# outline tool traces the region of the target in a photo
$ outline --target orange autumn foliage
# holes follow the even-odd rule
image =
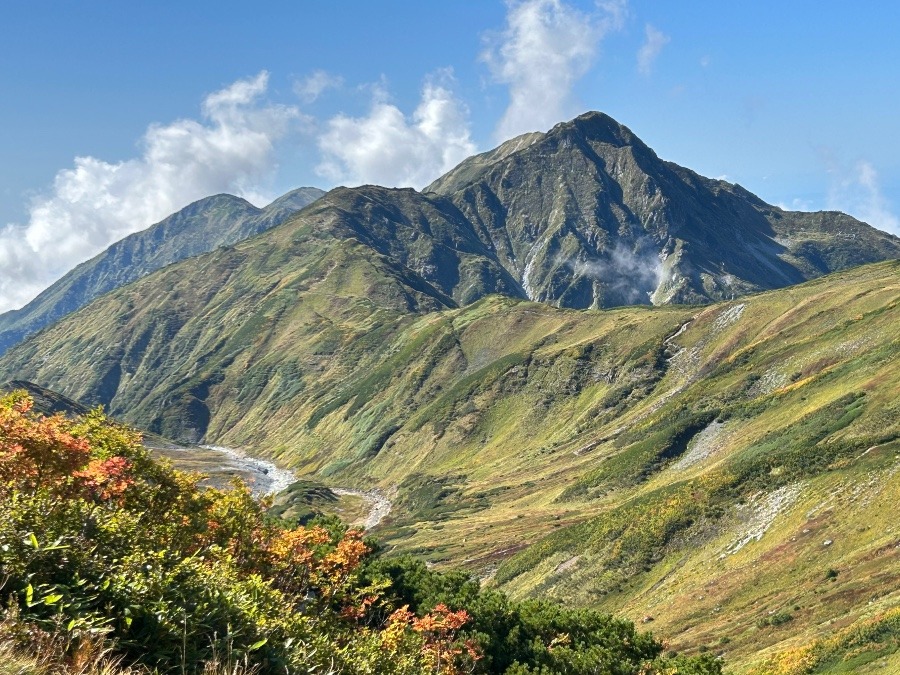
[[[405,606],[392,613],[382,634],[382,644],[385,649],[396,649],[408,627],[423,637],[421,650],[432,672],[450,675],[461,675],[470,669],[466,668],[481,659],[481,654],[476,643],[470,640],[461,641],[457,639],[458,631],[472,619],[466,610],[452,611],[445,604],[441,603],[436,605],[432,611],[419,618]]]
[[[47,417],[30,413],[33,405],[31,399],[14,394],[9,396],[9,405],[0,406],[0,489],[32,491],[42,489],[61,496],[83,496],[102,502],[121,499],[126,491],[135,482],[131,472],[132,463],[124,457],[99,458],[92,455],[92,449],[88,440],[75,434],[72,421],[59,414]]]
[[[14,401],[11,406],[0,406],[0,481],[4,484],[14,483],[24,488],[34,489],[47,484],[58,487],[73,473],[86,466],[90,459],[90,448],[86,440],[73,436],[70,432],[71,422],[59,414],[51,417],[31,416],[32,403],[30,399],[21,398]]]
[[[125,491],[134,484],[134,477],[129,474],[133,464],[128,460],[122,457],[114,457],[104,460],[97,459],[91,460],[85,468],[73,473],[73,477],[79,480],[84,487],[99,501],[119,500],[123,498]]]

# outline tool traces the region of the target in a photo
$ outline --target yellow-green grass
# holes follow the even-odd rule
[[[889,506],[899,497],[891,442],[864,455],[866,439],[888,438],[898,432],[897,303],[900,291],[896,262],[849,272],[798,287],[704,308],[623,309],[604,312],[569,312],[497,298],[402,325],[390,352],[403,356],[364,401],[349,399],[312,427],[296,425],[284,430],[281,457],[312,473],[348,461],[323,479],[334,484],[401,489],[409,475],[457,476],[450,491],[431,512],[415,513],[396,508],[379,532],[397,550],[417,553],[442,567],[465,567],[489,579],[501,562],[546,536],[669,488],[728,475],[736,458],[851,392],[865,393],[858,417],[826,437],[828,442],[850,444],[831,463],[782,484],[778,465],[750,491],[734,491],[735,503],[721,502],[722,513],[677,531],[639,571],[614,582],[615,591],[595,592],[609,553],[559,550],[501,586],[516,596],[544,595],[608,609],[638,620],[653,616],[653,626],[676,650],[713,649],[725,653],[737,672],[787,646],[813,640],[864,616],[881,597],[892,598],[900,573],[896,549],[882,549],[893,535]],[[632,446],[622,436],[640,437],[666,425],[680,409],[722,411],[728,414],[714,452],[683,467],[664,461],[639,481],[591,487],[581,498],[561,499],[567,489]],[[746,529],[745,519],[785,486],[792,500],[776,512],[761,539],[719,559]],[[843,486],[857,490],[876,475],[881,502],[840,504],[809,520],[806,514]],[[378,453],[361,461],[353,454],[387,416],[401,422]],[[293,419],[308,419],[322,403],[319,398],[294,406]],[[598,375],[571,386],[584,353]],[[662,367],[652,354],[687,321],[689,325],[671,344]],[[609,394],[624,382],[646,387],[616,403]],[[792,615],[784,624],[771,626],[765,620],[782,611]],[[352,372],[337,387],[357,386]]]
[[[606,311],[570,311],[492,296],[468,307],[411,315],[358,299],[374,288],[383,300],[397,290],[383,285],[383,262],[364,258],[350,241],[262,291],[200,311],[183,330],[195,337],[179,342],[183,364],[155,381],[146,356],[133,376],[150,378],[135,421],[164,393],[204,385],[210,413],[208,440],[266,455],[330,485],[396,493],[395,507],[376,533],[398,552],[415,552],[442,567],[464,567],[517,596],[542,595],[654,620],[651,625],[678,650],[706,648],[724,651],[739,673],[756,653],[771,654],[795,640],[811,640],[863,615],[873,597],[892,597],[900,570],[894,548],[877,554],[893,518],[880,505],[849,502],[813,518],[806,534],[806,514],[844,483],[854,489],[876,475],[885,504],[897,503],[897,478],[890,473],[900,428],[900,309],[900,262],[889,262],[851,270],[799,286],[705,307],[624,308]],[[761,539],[719,559],[747,527],[743,520],[783,494],[791,497],[776,512]],[[626,556],[597,534],[611,519],[637,536],[645,525],[656,534]],[[241,320],[253,302],[267,307],[223,349],[216,331]],[[706,452],[697,451],[697,426],[716,418],[723,425]],[[99,344],[89,337],[66,342],[67,359],[87,358]],[[98,321],[114,321],[101,302],[91,307]],[[764,623],[780,611],[792,616],[779,626]],[[172,293],[199,294],[172,279]],[[38,374],[52,375],[58,365],[46,364]],[[184,312],[202,306],[186,299]],[[821,581],[832,566],[838,576]],[[428,479],[449,481],[436,488]]]

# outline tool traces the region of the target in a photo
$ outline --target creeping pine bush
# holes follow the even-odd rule
[[[289,527],[268,512],[270,502],[257,500],[240,480],[224,491],[200,486],[201,476],[181,472],[151,459],[138,434],[107,419],[99,409],[77,419],[34,414],[28,396],[20,392],[0,397],[0,585],[4,603],[0,619],[0,649],[35,650],[38,643],[57,645],[73,664],[87,652],[117,659],[121,667],[137,666],[161,673],[200,673],[226,655],[249,671],[288,673],[555,673],[664,674],[719,675],[721,666],[707,658],[660,661],[661,644],[628,623],[594,613],[512,601],[497,593],[485,593],[462,575],[439,575],[414,562],[383,564],[358,532],[333,521],[305,527]]]

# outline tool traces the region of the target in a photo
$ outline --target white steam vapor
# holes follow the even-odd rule
[[[488,36],[486,50],[483,55],[496,81],[508,85],[510,102],[494,134],[498,143],[525,132],[548,129],[555,124],[580,112],[572,94],[574,83],[587,72],[594,58],[600,41],[609,31],[621,28],[626,12],[626,0],[597,3],[598,11],[593,14],[584,13],[558,0],[523,0],[508,2],[507,27],[502,33]]]
[[[326,129],[318,141],[323,158],[317,169],[319,174],[331,180],[348,185],[371,183],[388,186],[421,188],[475,152],[476,148],[470,136],[468,107],[454,96],[452,70],[446,69],[427,79],[418,106],[409,118],[395,105],[387,101],[385,92],[378,88],[368,115],[356,118],[340,114],[328,121]]]
[[[611,250],[605,251],[602,258],[588,259],[571,259],[564,262],[573,272],[575,276],[588,277],[601,283],[604,288],[607,304],[622,304],[647,303],[649,298],[662,281],[663,269],[659,255],[650,240],[639,240],[632,249],[621,242],[617,242]]]
[[[637,57],[638,70],[642,75],[649,76],[652,71],[653,65],[666,44],[670,43],[670,37],[648,23],[645,27],[645,40],[638,52]]]
[[[239,81],[206,97],[202,104],[202,121],[183,119],[167,125],[150,125],[143,138],[141,156],[113,164],[94,157],[76,157],[74,167],[57,172],[51,194],[33,200],[27,224],[9,224],[0,230],[0,312],[20,306],[78,263],[87,259],[128,234],[145,228],[193,201],[220,192],[228,192],[259,200],[258,186],[273,170],[273,143],[287,132],[290,122],[300,116],[294,107],[260,104],[259,99],[267,90],[268,74],[263,71],[255,77]]]
[[[852,171],[840,170],[833,163],[830,169],[833,179],[828,196],[828,208],[843,211],[873,226],[896,235],[900,235],[900,220],[893,212],[890,204],[883,194],[881,189],[877,171],[869,161],[859,161]]]

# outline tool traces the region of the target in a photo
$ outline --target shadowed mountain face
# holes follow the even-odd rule
[[[298,218],[332,228],[336,236],[353,238],[411,270],[462,306],[494,292],[572,308],[596,308],[638,304],[698,304],[791,285],[851,266],[900,257],[900,240],[838,212],[791,213],[767,204],[739,186],[706,178],[659,158],[631,132],[607,116],[591,112],[546,133],[527,134],[467,160],[421,192],[367,186],[335,190]]]
[[[410,189],[390,189],[374,186],[363,186],[354,189],[337,188],[302,213],[296,221],[296,226],[306,225],[340,239],[353,239],[381,254],[425,280],[439,292],[451,297],[458,304],[467,305],[493,292],[517,297],[525,297],[520,284],[500,262],[490,242],[483,241],[470,223],[451,201],[436,194],[422,194]]]
[[[227,194],[216,195],[197,201],[149,228],[122,239],[94,258],[78,266],[22,308],[0,315],[0,355],[24,338],[83,306],[102,294],[131,282],[167,265],[255,235],[285,221],[294,213],[325,193],[317,188],[300,188],[282,196],[263,209],[258,208],[243,199]]]

